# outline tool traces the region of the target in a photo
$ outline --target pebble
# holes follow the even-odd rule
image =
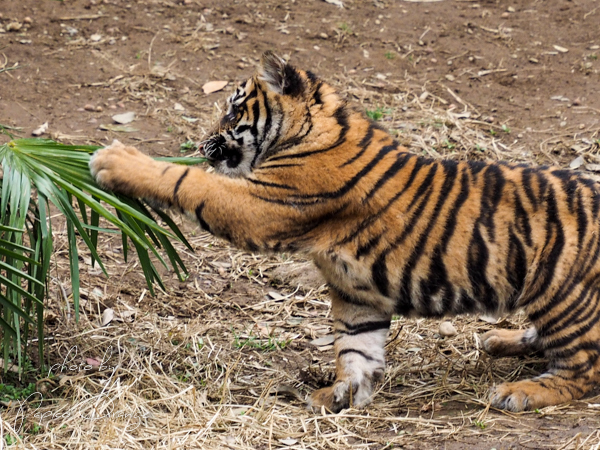
[[[507,9],[508,12],[512,13],[516,12],[515,8],[511,6],[510,5]]]
[[[511,15],[507,12],[505,12],[501,14],[501,18],[509,18],[510,16]]]
[[[103,112],[103,107],[101,106],[97,106],[95,109],[96,112]]]
[[[89,111],[93,112],[96,111],[96,107],[94,105],[90,104],[88,104],[84,105],[84,111]]]
[[[452,323],[448,321],[445,321],[440,323],[439,328],[439,332],[440,336],[447,337],[457,336],[458,332]]]
[[[319,34],[319,37],[323,39],[328,39],[328,35],[325,33],[323,32]]]
[[[125,108],[125,106],[123,102],[118,102],[117,105],[119,108]]]
[[[30,24],[33,22],[31,18],[31,17],[28,16],[23,19],[24,24],[25,23]]]
[[[22,24],[18,22],[11,22],[6,26],[6,30],[9,31],[18,31],[22,28]]]

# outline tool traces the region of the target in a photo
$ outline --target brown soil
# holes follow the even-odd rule
[[[24,0],[0,2],[0,123],[17,136],[26,136],[47,121],[49,136],[65,142],[106,144],[117,138],[155,155],[179,155],[182,142],[201,140],[234,85],[251,74],[262,52],[271,49],[326,79],[385,122],[412,150],[458,157],[500,158],[566,165],[581,154],[589,165],[598,163],[600,150],[600,3],[596,0],[517,0],[375,1],[344,0],[344,9],[320,0],[295,1],[119,0]],[[534,359],[491,362],[473,349],[473,332],[489,328],[488,324],[456,321],[462,337],[448,343],[434,336],[435,323],[407,321],[395,329],[404,336],[390,344],[390,368],[385,386],[367,411],[351,411],[349,418],[323,423],[312,441],[305,427],[315,425],[298,404],[288,413],[304,417],[308,424],[287,427],[288,433],[307,448],[342,448],[356,443],[372,449],[399,446],[413,448],[598,448],[600,420],[587,405],[598,403],[596,398],[541,412],[515,415],[485,410],[485,392],[491,383],[536,373],[542,366]],[[106,299],[87,306],[84,327],[94,322],[101,309],[125,303],[140,308],[136,316],[176,322],[179,332],[199,320],[207,324],[200,333],[219,343],[245,339],[250,328],[264,338],[274,328],[290,338],[292,345],[267,356],[242,349],[232,349],[252,388],[231,389],[232,403],[253,404],[259,398],[271,371],[252,378],[260,363],[276,369],[285,383],[298,385],[304,394],[331,378],[331,353],[318,351],[307,342],[329,331],[324,289],[307,268],[280,257],[260,260],[231,249],[186,225],[197,253],[185,257],[194,273],[186,283],[169,282],[169,292],[138,303],[144,285],[131,262],[125,277],[117,264],[109,282],[95,272],[88,276],[88,290],[104,285]],[[233,431],[208,448],[267,448],[286,446],[284,431],[259,423],[268,435],[255,434],[221,419],[215,437],[229,425]],[[72,338],[63,311],[51,301],[52,320],[48,324],[59,342],[60,336]],[[105,129],[114,126],[111,115],[129,110],[137,115],[128,132]],[[370,424],[355,417],[381,412],[413,420],[396,424],[389,420]],[[433,118],[450,113],[462,126],[433,135],[430,128],[447,127]],[[223,91],[205,96],[200,86],[216,79],[230,82]],[[274,288],[294,301],[287,306],[264,294]],[[430,390],[423,387],[447,376],[461,381]],[[410,371],[401,362],[425,349]],[[68,344],[56,345],[54,358],[60,360]],[[190,381],[199,389],[212,379],[203,372],[204,381]],[[293,311],[295,319],[308,321],[300,328],[288,320]],[[112,441],[113,446],[137,448],[132,442]],[[78,335],[79,348],[95,348]],[[330,429],[342,434],[337,441],[323,431]],[[159,434],[152,446],[168,446]],[[218,406],[220,398],[209,395],[205,400]],[[165,424],[179,413],[172,411],[164,416]],[[82,438],[90,442],[100,438],[95,434]],[[115,335],[129,332],[125,325]],[[432,121],[420,120],[427,113]]]

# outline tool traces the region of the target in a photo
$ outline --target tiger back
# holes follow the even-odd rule
[[[549,360],[548,370],[536,378],[498,385],[490,391],[492,406],[518,412],[581,398],[598,382],[600,369],[600,302],[599,221],[600,195],[595,183],[571,171],[511,164],[434,160],[409,153],[383,129],[346,103],[329,85],[309,71],[298,70],[270,52],[264,55],[256,75],[240,85],[228,100],[227,112],[201,146],[216,173],[154,161],[134,148],[117,142],[95,153],[90,163],[92,175],[106,188],[168,204],[194,215],[203,228],[245,250],[257,252],[301,252],[309,255],[328,281],[334,321],[336,368],[336,383],[311,393],[309,405],[334,411],[369,404],[375,383],[385,371],[384,347],[392,316],[440,317],[466,313],[506,314],[523,308],[533,325],[527,330],[492,330],[482,337],[483,348],[492,355],[505,356],[543,351]]]

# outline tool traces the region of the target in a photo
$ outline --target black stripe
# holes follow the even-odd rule
[[[382,234],[377,234],[369,239],[366,243],[358,247],[356,253],[356,259],[358,259],[370,253],[373,248],[378,244],[382,236]]]
[[[535,173],[533,168],[528,168],[523,170],[521,176],[522,183],[521,184],[530,203],[531,203],[535,210],[537,210],[539,201],[533,190],[532,183],[532,174]]]
[[[521,242],[511,229],[509,232],[509,245],[505,268],[508,280],[515,290],[511,300],[507,306],[509,311],[516,309],[516,302],[519,297],[518,294],[522,292],[524,286],[528,268],[526,253]]]
[[[283,232],[278,232],[268,237],[268,240],[276,240],[280,241],[298,239],[303,237],[315,229],[327,223],[332,219],[338,217],[344,209],[348,207],[349,203],[343,203],[340,207],[319,216],[305,216],[303,221],[298,220],[292,223],[288,226],[282,226]],[[261,197],[255,196],[257,198],[262,199]]]
[[[352,241],[364,230],[380,218],[412,185],[421,168],[425,165],[431,164],[431,161],[424,158],[421,158],[414,155],[405,154],[407,159],[416,160],[408,179],[401,190],[390,199],[387,204],[378,211],[370,216],[359,224],[354,231],[342,240],[338,245],[342,245]],[[413,200],[406,204],[412,204]]]
[[[378,180],[374,186],[367,194],[363,200],[363,203],[365,203],[373,197],[377,192],[380,189],[392,178],[397,175],[398,172],[404,168],[406,164],[409,159],[406,153],[399,153],[396,160],[386,171]],[[397,148],[398,144],[397,144],[395,149]]]
[[[378,321],[364,322],[356,324],[351,324],[346,322],[339,319],[335,319],[335,322],[341,323],[346,329],[346,330],[335,329],[335,332],[347,335],[355,335],[372,332],[383,329],[389,329],[391,324],[391,320]]]
[[[291,163],[293,164],[272,164],[266,165],[262,164],[255,170],[265,170],[277,168],[298,167],[300,167],[304,165],[302,164],[297,164]]]
[[[333,115],[341,128],[337,139],[333,144],[326,148],[318,150],[299,153],[295,153],[284,155],[280,155],[269,158],[269,161],[294,158],[302,158],[317,154],[326,152],[337,147],[345,142],[346,135],[349,129],[348,114],[345,107],[345,104],[341,104],[336,110]],[[286,145],[288,148],[301,142],[312,128],[312,121],[311,126],[305,135],[301,137],[298,142],[292,142]]]
[[[495,291],[489,282],[486,275],[486,271],[489,259],[489,252],[478,226],[476,225],[474,229],[468,249],[467,266],[467,270],[474,298],[479,302],[485,306],[486,311],[495,311],[498,304],[497,296]]]
[[[523,205],[522,201],[517,189],[515,189],[514,194],[515,217],[515,221],[516,229],[523,238],[527,246],[530,247],[533,245],[532,236],[532,231],[529,219],[529,215],[525,209]]]
[[[381,253],[374,263],[371,270],[373,279],[376,286],[383,296],[389,296],[389,280],[387,276],[387,272],[386,261],[387,255],[401,244],[411,232],[423,213],[432,191],[431,183],[437,171],[438,164],[432,164],[430,170],[418,189],[410,204],[409,210],[413,208],[419,198],[424,196],[419,202],[410,220],[398,238],[388,247]],[[402,296],[397,302],[402,302]],[[398,305],[399,309],[403,305]]]
[[[204,219],[202,214],[205,206],[205,202],[203,202],[196,208],[195,213],[197,219],[202,228],[210,233],[212,233],[211,229],[207,222]]]
[[[307,199],[332,199],[341,197],[351,190],[363,177],[373,170],[382,159],[389,153],[397,149],[398,145],[397,141],[392,143],[392,144],[382,147],[374,158],[365,166],[342,186],[335,191],[323,192],[316,194],[305,194],[300,196],[296,196],[296,198]]]
[[[265,111],[265,123],[264,125],[260,143],[256,143],[256,151],[250,166],[252,168],[254,167],[259,156],[263,153],[260,150],[267,136],[270,131],[272,124],[271,111],[267,96],[265,92],[261,90],[261,92],[263,95],[263,104]]]
[[[483,172],[483,189],[480,208],[481,212],[478,222],[487,228],[488,238],[491,242],[495,242],[495,231],[494,218],[498,209],[498,205],[502,199],[503,191],[506,182],[502,171],[498,165],[492,164]]]
[[[425,250],[431,231],[436,224],[450,193],[455,186],[457,170],[457,163],[452,161],[445,161],[440,164],[443,168],[444,172],[441,176],[444,180],[443,184],[438,193],[437,200],[426,228],[422,232],[416,245],[412,251],[409,259],[404,268],[401,286],[405,292],[412,292],[412,273],[421,257],[425,255]],[[444,313],[446,311],[433,311],[432,307],[432,302],[427,303],[430,298],[443,290],[446,298],[442,308],[449,308],[451,300],[454,296],[453,289],[447,278],[447,271],[442,259],[441,248],[438,246],[434,254],[430,259],[430,264],[428,278],[420,281],[421,303],[423,313],[429,316],[436,316]]]
[[[359,306],[373,306],[369,301],[366,301],[346,293],[342,290],[330,283],[328,283],[329,290],[331,295],[335,295],[342,301],[349,304]]]
[[[470,185],[468,173],[464,168],[461,172],[462,177],[460,182],[461,184],[460,191],[451,209],[447,215],[448,219],[445,225],[444,230],[445,230],[441,240],[441,249],[444,254],[446,253],[450,240],[454,233],[458,221],[460,208],[461,208],[468,198],[470,193]]]
[[[186,167],[186,169],[181,176],[180,176],[175,185],[173,195],[173,199],[174,203],[178,203],[178,192],[183,181],[187,176],[189,173],[190,169]]]
[[[347,349],[343,349],[337,353],[337,357],[339,358],[344,355],[347,354],[351,353],[355,353],[361,356],[368,361],[380,362],[381,361],[368,355],[362,351],[361,350],[346,348]]]
[[[369,123],[369,128],[368,126],[367,132],[360,142],[358,146],[360,149],[355,155],[340,166],[340,168],[350,164],[362,156],[371,143],[375,128],[373,123]]]
[[[287,190],[296,190],[296,188],[292,186],[288,185],[264,181],[252,178],[247,178],[248,181],[253,184],[262,186],[269,187],[277,188]]]
[[[582,250],[588,226],[588,220],[586,210],[585,200],[583,198],[583,194],[579,190],[577,198],[577,207],[576,212],[578,231],[578,247],[580,251]]]
[[[537,289],[531,293],[528,303],[542,296],[552,284],[555,269],[563,249],[565,242],[562,223],[560,221],[554,190],[551,187],[547,195],[546,222],[546,241],[542,250],[544,261],[539,266],[533,277],[536,282]],[[551,302],[540,309],[529,314],[530,319],[535,322],[542,316],[546,314],[553,306]],[[553,239],[554,243],[548,253],[547,250],[550,245]]]

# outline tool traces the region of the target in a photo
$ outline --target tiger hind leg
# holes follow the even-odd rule
[[[342,300],[341,296],[332,291],[332,310],[334,317],[334,330],[335,338],[334,347],[336,359],[336,380],[333,385],[313,392],[308,399],[308,406],[314,410],[318,410],[323,406],[328,410],[334,413],[349,407],[363,407],[370,403],[375,383],[382,380],[385,368],[384,347],[391,321],[391,314],[381,314],[368,305],[359,305]]]
[[[517,356],[529,354],[539,350],[538,345],[537,333],[534,327],[523,330],[513,330],[497,329],[486,332],[481,338],[481,342],[484,350],[491,355],[500,357],[513,356]]]
[[[600,317],[600,305],[596,304],[586,311],[585,308],[569,308],[562,321],[557,322],[551,315],[545,314],[535,325],[538,331],[537,348],[542,349],[549,360],[549,366],[547,372],[532,379],[500,384],[491,391],[490,398],[491,406],[516,412],[535,409],[564,403],[581,398],[600,381],[600,331],[597,322]],[[488,339],[490,347],[493,341]]]

